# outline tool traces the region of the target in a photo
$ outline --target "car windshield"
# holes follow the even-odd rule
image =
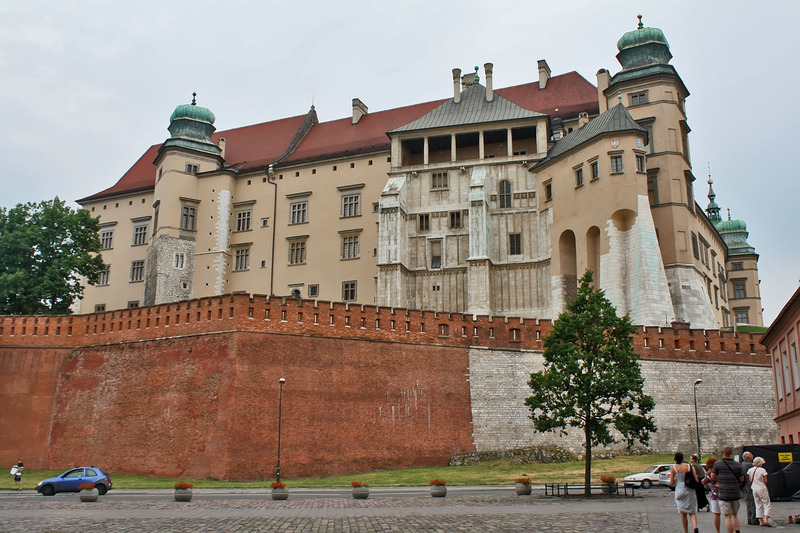
[[[660,466],[659,465],[655,465],[646,471],[648,473],[654,473],[658,470]]]

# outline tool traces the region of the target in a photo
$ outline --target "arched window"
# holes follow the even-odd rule
[[[508,208],[512,207],[511,198],[512,198],[510,181],[506,180],[501,180],[499,183],[499,208]]]

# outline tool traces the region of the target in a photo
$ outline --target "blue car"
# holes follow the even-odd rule
[[[85,483],[94,483],[97,490],[100,495],[106,494],[112,487],[112,482],[109,476],[96,467],[91,466],[89,467],[76,467],[71,469],[56,477],[46,479],[38,483],[35,490],[45,496],[52,496],[58,492],[79,492],[79,486]]]

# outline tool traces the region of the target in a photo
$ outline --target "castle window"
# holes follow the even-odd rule
[[[236,231],[238,232],[251,230],[252,210],[250,209],[244,209],[236,212]]]
[[[141,260],[131,262],[130,282],[139,282],[143,281],[144,277],[144,270],[145,262]]]
[[[306,240],[298,240],[290,243],[290,247],[289,262],[291,265],[304,264],[306,261]]]
[[[584,183],[583,172],[583,168],[578,168],[580,169],[575,170],[575,187],[582,187]]]
[[[643,91],[637,93],[629,94],[630,104],[631,106],[642,105],[648,103],[648,95],[647,91]]]
[[[378,213],[380,210],[379,206],[379,202],[374,202],[372,205],[372,210],[374,213]]]
[[[319,285],[315,284],[313,284],[308,286],[308,296],[311,298],[315,298],[319,296]]]
[[[461,211],[454,211],[449,213],[450,229],[460,229],[462,226],[461,215]]]
[[[644,155],[636,155],[636,171],[640,173],[642,173],[646,172],[645,159]]]
[[[692,231],[691,235],[692,245],[693,254],[695,259],[700,259],[699,250],[699,249],[697,237]]]
[[[449,187],[448,180],[448,174],[445,170],[445,172],[433,172],[431,178],[431,189],[446,189]]]
[[[134,309],[139,307],[139,301],[137,300],[133,300],[135,301],[129,301],[127,304],[127,308],[130,309]]]
[[[341,259],[355,259],[359,258],[360,254],[359,245],[359,235],[346,235],[342,237],[342,250]]]
[[[173,263],[173,267],[176,269],[183,269],[185,265],[185,254],[183,253],[176,253],[174,254]]]
[[[594,180],[599,179],[599,164],[597,160],[596,160],[592,162],[591,162],[590,166],[591,170],[591,180]]]
[[[418,231],[422,232],[423,231],[428,231],[430,227],[430,214],[419,214],[418,217]]]
[[[512,208],[512,191],[510,182],[507,180],[501,180],[498,187],[499,191],[498,195],[499,197],[499,208]]]
[[[250,248],[240,248],[235,251],[234,258],[234,271],[248,270],[250,266]]]
[[[442,269],[442,240],[430,240],[430,254],[431,252],[430,267],[432,269]]]
[[[611,173],[614,174],[623,173],[623,160],[622,155],[612,155],[610,159],[611,163]]]
[[[98,286],[105,286],[109,285],[110,277],[110,265],[105,265],[105,269],[99,273],[98,280],[96,284]]]
[[[651,206],[659,204],[658,182],[657,174],[653,173],[648,175],[647,181],[649,201]]]
[[[148,226],[145,222],[145,224],[138,224],[134,225],[133,232],[133,240],[132,245],[135,246],[143,245],[147,244],[147,236]]]
[[[743,270],[743,262],[733,262],[732,265],[732,270]]]
[[[191,164],[187,163],[186,166],[186,171],[187,173],[196,175],[198,172],[198,165]]]
[[[739,281],[733,281],[734,294],[734,298],[740,299],[741,298],[747,298],[746,291],[746,283],[743,279]]]
[[[553,182],[549,181],[545,183],[544,182],[543,188],[544,186],[544,195],[545,201],[551,201],[553,197],[552,188],[552,183]]]
[[[108,229],[106,230],[102,230],[100,234],[101,250],[107,250],[113,248],[113,229]]]
[[[290,208],[290,224],[299,224],[308,222],[308,202],[305,200],[291,203]]]
[[[348,301],[355,301],[357,298],[357,281],[346,281],[342,283],[342,300],[347,302]]]
[[[513,234],[509,234],[509,255],[521,255],[522,251],[521,234],[517,233]]]
[[[348,194],[342,196],[342,217],[351,217],[360,216],[360,193],[355,194]]]
[[[196,208],[193,206],[184,204],[182,207],[181,221],[180,228],[182,230],[194,231],[196,226]]]
[[[105,312],[106,308],[106,305],[104,304],[96,304],[94,307],[94,313],[100,313]]]
[[[743,309],[735,309],[735,319],[737,324],[749,324],[749,311],[748,307]]]

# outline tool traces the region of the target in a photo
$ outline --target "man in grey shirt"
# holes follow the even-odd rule
[[[747,473],[753,466],[753,453],[746,451],[742,454],[741,469],[745,477],[745,485],[741,492],[741,497],[745,500],[747,512],[747,523],[750,525],[760,525],[756,515],[755,502],[749,477]]]

